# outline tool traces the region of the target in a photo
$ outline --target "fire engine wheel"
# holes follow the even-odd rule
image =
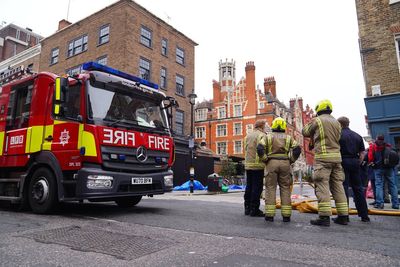
[[[116,204],[120,207],[125,208],[131,207],[136,205],[141,201],[142,197],[143,196],[134,196],[130,197],[125,197],[119,198],[115,200]]]
[[[36,213],[42,214],[51,212],[55,207],[58,201],[57,196],[56,183],[54,175],[49,169],[45,168],[39,168],[34,172],[29,184],[28,193],[28,198],[29,204],[33,212]]]

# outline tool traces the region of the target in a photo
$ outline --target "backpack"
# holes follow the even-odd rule
[[[384,147],[386,148],[382,151],[382,155],[383,161],[382,163],[384,168],[394,168],[399,162],[399,156],[397,152],[389,147]]]

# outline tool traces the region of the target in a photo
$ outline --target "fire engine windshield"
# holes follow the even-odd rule
[[[161,99],[157,99],[157,97],[149,97],[139,93],[132,92],[132,88],[122,88],[119,86],[114,86],[110,83],[106,84],[102,83],[102,88],[88,82],[88,107],[89,117],[95,124],[111,126],[115,126],[149,128],[157,128],[157,130],[167,131],[168,130],[165,113],[161,105]]]

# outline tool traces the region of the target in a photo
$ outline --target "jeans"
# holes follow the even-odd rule
[[[392,207],[398,207],[399,205],[398,192],[397,185],[395,181],[394,170],[393,168],[382,168],[374,170],[375,174],[376,198],[376,204],[380,206],[384,205],[384,184],[385,178],[388,182],[390,195],[391,195]]]
[[[247,205],[255,209],[260,207],[260,198],[263,188],[263,186],[264,170],[246,170],[246,180],[247,182],[244,197],[245,205]]]

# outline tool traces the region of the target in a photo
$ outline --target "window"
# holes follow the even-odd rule
[[[146,80],[150,80],[150,66],[151,64],[149,60],[142,58],[140,58],[139,68],[139,72],[141,77],[142,78]]]
[[[26,36],[26,41],[28,44],[29,46],[31,36],[28,32]]]
[[[66,70],[66,73],[70,76],[74,76],[72,75],[79,74],[81,72],[81,68],[82,66],[80,65],[75,67],[74,67]]]
[[[200,139],[201,138],[205,138],[206,136],[205,127],[203,126],[201,127],[196,127],[196,138]]]
[[[160,88],[165,89],[167,88],[167,72],[166,68],[162,67],[160,71]]]
[[[184,50],[178,47],[176,49],[176,62],[182,65],[184,65],[185,61],[185,55]]]
[[[86,35],[84,35],[72,41],[68,44],[68,57],[74,56],[87,50],[88,46],[88,36]]]
[[[227,125],[225,124],[219,124],[221,125],[217,125],[217,132],[216,136],[218,137],[227,136]]]
[[[247,124],[246,127],[246,134],[249,134],[253,129],[253,124]]]
[[[225,142],[217,142],[217,154],[220,155],[226,155],[227,153],[227,143]]]
[[[52,65],[58,63],[59,57],[59,48],[55,48],[54,49],[53,48],[51,52],[51,56],[50,65]]]
[[[264,109],[265,105],[264,106],[264,102],[259,102],[259,109]]]
[[[140,42],[144,45],[150,48],[151,46],[152,48],[152,32],[146,28],[142,26],[141,29],[141,31]]]
[[[162,39],[161,46],[161,54],[165,56],[167,56],[168,48],[168,41],[166,39]]]
[[[234,105],[234,116],[237,117],[242,116],[242,105],[240,104],[236,104],[238,105]]]
[[[109,30],[110,26],[109,25],[105,25],[101,27],[99,31],[99,38],[98,43],[99,45],[109,42]]]
[[[201,109],[197,109],[196,112],[195,117],[195,121],[203,121],[207,119],[208,108],[207,110],[207,108],[203,108]]]
[[[184,133],[184,126],[183,128],[184,120],[184,112],[180,110],[176,110],[175,119],[175,133],[183,135]]]
[[[234,135],[242,135],[242,123],[240,122],[236,122],[238,123],[234,123],[233,127],[233,131]]]
[[[398,63],[399,72],[400,70],[400,35],[396,35],[395,38],[396,50],[397,54],[396,52],[397,55]]]
[[[69,86],[67,95],[68,97],[65,102],[63,106],[64,106],[62,117],[67,119],[76,120],[78,119],[78,115],[81,115],[80,108],[80,102],[81,96],[80,92],[81,88],[81,84],[77,83],[79,84],[77,84],[73,86]]]
[[[107,55],[100,57],[96,59],[97,63],[101,64],[102,65],[107,65],[108,62]]]
[[[226,118],[226,111],[225,107],[219,107],[218,110],[218,119],[221,119]]]
[[[242,141],[240,140],[235,140],[234,143],[234,154],[241,154],[242,152]]]
[[[19,41],[20,35],[20,31],[18,28],[16,31],[16,39],[18,39]]]
[[[185,95],[184,92],[184,77],[180,76],[181,75],[176,75],[176,94],[183,96]]]
[[[8,106],[6,121],[6,130],[10,130],[28,127],[29,123],[30,113],[30,106],[31,102],[33,85],[34,81],[33,80],[21,85],[20,84],[11,88]]]

